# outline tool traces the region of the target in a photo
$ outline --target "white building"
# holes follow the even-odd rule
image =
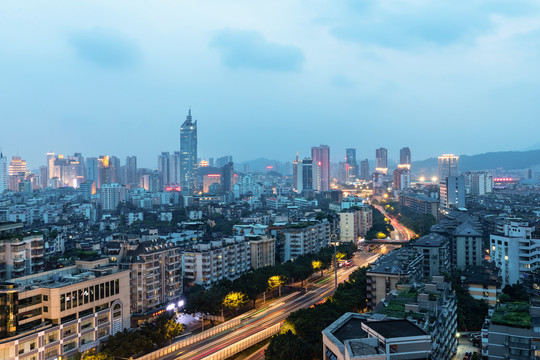
[[[523,273],[537,269],[540,265],[540,238],[533,238],[535,229],[534,225],[529,227],[527,222],[511,221],[504,225],[504,235],[490,235],[490,249],[491,261],[495,262],[500,269],[500,273],[502,280],[502,287],[509,285],[515,284],[520,280]]]
[[[493,177],[491,171],[483,170],[485,171],[469,171],[464,173],[463,175],[465,179],[465,188],[466,194],[481,196],[493,192]]]
[[[214,283],[224,279],[234,280],[251,269],[250,244],[244,240],[244,237],[238,236],[193,245],[190,251],[183,251],[183,268],[185,278],[196,284],[208,287]]]
[[[104,184],[100,189],[100,200],[103,210],[116,210],[117,206],[122,202],[125,202],[126,198],[126,190],[125,186],[115,183],[110,184]]]
[[[358,216],[355,210],[340,212],[339,215],[340,223],[339,221],[340,231],[340,241],[347,242],[352,242],[357,241],[359,236],[358,233]]]
[[[0,194],[7,190],[8,188],[8,175],[7,158],[0,151]]]

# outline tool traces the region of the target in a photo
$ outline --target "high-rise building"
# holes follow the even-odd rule
[[[221,181],[222,189],[224,193],[228,192],[232,192],[234,183],[234,167],[232,162],[231,162],[222,167],[222,172]]]
[[[352,148],[348,148],[347,150],[346,148],[346,176],[348,181],[354,181],[358,175],[358,168],[356,156],[356,149]]]
[[[313,189],[317,191],[325,191],[329,190],[330,186],[330,150],[329,146],[325,145],[321,145],[318,147],[312,147],[312,158],[313,164],[312,168],[313,172]]]
[[[97,188],[101,188],[102,185],[107,184],[117,183],[117,172],[115,167],[115,163],[118,165],[119,161],[114,160],[118,158],[106,156],[100,156],[97,160]],[[112,163],[111,159],[116,161],[113,162]]]
[[[197,121],[192,121],[191,109],[190,109],[186,118],[186,121],[182,124],[180,132],[180,145],[181,167],[181,184],[182,192],[188,194],[196,190],[197,180],[196,167],[197,169]]]
[[[387,173],[388,167],[387,149],[382,147],[377,149],[376,150],[376,171],[385,174]]]
[[[299,172],[301,166],[301,162],[299,159],[298,153],[296,154],[296,158],[293,162],[293,190],[298,192],[298,188]]]
[[[396,169],[395,169],[393,173],[394,180],[393,183],[393,188],[396,190],[403,190],[409,188],[410,188],[410,170],[406,167],[400,167]]]
[[[465,208],[465,180],[463,176],[449,176],[440,181],[440,207],[445,209],[458,208]]]
[[[203,192],[205,193],[209,193],[210,187],[212,184],[216,184],[221,185],[221,182],[222,174],[206,174],[204,175],[203,176]]]
[[[158,157],[158,171],[161,173],[162,181],[163,186],[166,187],[172,184],[171,179],[171,158],[169,152],[162,152]]]
[[[300,161],[298,167],[299,165],[298,174],[298,187],[297,191],[300,195],[304,191],[308,191],[313,190],[313,172],[312,159],[304,158],[304,160]]]
[[[27,170],[26,165],[26,160],[22,160],[20,156],[13,156],[11,161],[9,165],[9,174],[10,176],[19,175],[19,173],[26,173]]]
[[[410,169],[411,161],[411,152],[409,147],[405,147],[401,149],[400,150],[400,161],[399,165],[402,165],[399,167],[407,167],[407,164]]]
[[[7,158],[0,151],[0,194],[7,190],[8,188],[8,175]]]
[[[464,173],[463,175],[465,178],[465,189],[466,193],[475,196],[480,196],[484,195],[493,191],[493,177],[491,171],[483,170],[485,171],[469,171]]]
[[[454,176],[459,176],[458,164],[459,156],[452,154],[444,154],[438,157],[439,179],[442,181],[447,177]]]
[[[130,186],[131,187],[135,187],[137,183],[138,185],[137,170],[137,157],[135,156],[127,156],[126,159],[125,172],[124,181],[125,179],[125,184]]]
[[[122,185],[115,183],[110,184],[104,184],[100,189],[100,201],[102,205],[103,210],[115,210],[121,202],[125,202],[126,198],[126,188]]]
[[[364,180],[369,180],[370,177],[369,172],[369,163],[368,159],[366,159],[361,161],[360,176],[361,179]]]
[[[172,155],[171,157],[170,166],[170,178],[171,184],[179,185],[181,182],[181,155],[179,151],[175,151]]]
[[[225,156],[217,158],[216,163],[216,167],[222,167],[229,163],[233,162],[233,157],[229,155]]]
[[[40,166],[39,169],[39,187],[43,189],[47,187],[48,185],[48,170],[47,166]]]
[[[98,188],[98,159],[95,157],[90,157],[86,158],[86,176],[87,182],[92,183],[94,183],[96,188]],[[50,175],[50,171],[49,169],[49,173]]]

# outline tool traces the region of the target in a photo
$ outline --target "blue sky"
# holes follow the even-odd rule
[[[106,154],[121,156],[136,154],[142,166],[154,167],[160,151],[176,151],[179,147],[179,128],[190,106],[199,126],[199,152],[202,157],[215,157],[230,154],[239,161],[262,157],[284,160],[308,155],[312,145],[329,144],[334,161],[343,160],[345,147],[357,147],[358,158],[374,158],[375,147],[389,147],[389,157],[397,159],[399,148],[409,145],[416,160],[444,153],[471,154],[501,150],[521,150],[539,142],[540,115],[540,1],[527,0],[503,1],[354,0],[200,1],[34,1],[4,1],[0,6],[0,146],[8,156],[19,153],[33,169],[45,163],[45,152],[67,153],[82,152],[85,157]]]

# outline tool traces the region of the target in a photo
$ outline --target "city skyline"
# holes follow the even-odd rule
[[[423,138],[412,150],[417,160],[443,153],[472,154],[490,151],[522,150],[536,144],[538,103],[536,98],[539,81],[537,35],[540,30],[540,10],[535,2],[523,1],[506,6],[485,1],[457,4],[417,1],[390,4],[323,1],[311,6],[297,0],[275,4],[208,2],[204,4],[154,2],[151,12],[142,4],[99,2],[62,3],[62,13],[42,3],[4,4],[0,20],[1,45],[4,89],[10,89],[0,97],[0,115],[4,120],[0,145],[6,155],[20,154],[33,169],[42,163],[42,154],[80,152],[88,156],[115,154],[121,158],[135,153],[144,167],[154,163],[157,153],[177,150],[175,131],[190,105],[200,120],[200,155],[232,154],[239,162],[253,158],[293,159],[297,150],[305,157],[313,144],[327,143],[337,155],[352,146],[362,158],[381,145],[394,154],[413,137]],[[433,135],[446,124],[460,131],[460,139]],[[20,132],[23,123],[25,132],[25,148],[14,134]],[[506,132],[509,123],[528,132]],[[329,120],[338,127],[331,133],[323,125]],[[259,141],[262,135],[275,140],[266,146]],[[368,135],[384,129],[384,138]],[[310,127],[310,137],[297,136]]]

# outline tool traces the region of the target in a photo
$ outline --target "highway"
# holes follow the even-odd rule
[[[391,223],[391,224],[398,233],[399,235],[399,239],[406,240],[410,240],[417,235],[415,233],[409,229],[402,225],[393,217],[387,213],[384,209],[384,208],[379,205],[371,204],[392,222]]]
[[[164,359],[171,360],[181,360],[185,359],[196,360],[201,359],[253,334],[285,320],[289,314],[299,309],[308,307],[322,301],[334,292],[334,272],[330,273],[310,284],[307,292],[295,292],[273,302],[269,305],[259,309],[255,309],[241,316],[242,320],[241,324],[237,326],[194,344],[184,347],[174,354]],[[338,283],[346,281],[351,273],[359,266],[364,266],[375,261],[381,254],[367,254],[357,253],[353,261],[354,265],[349,268],[338,268]]]

